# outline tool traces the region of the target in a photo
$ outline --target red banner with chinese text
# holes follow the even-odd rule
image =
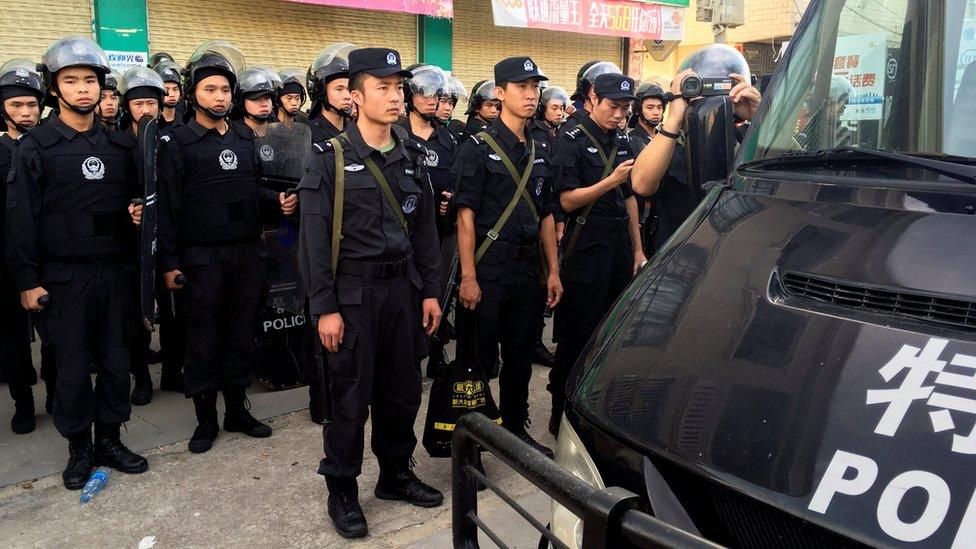
[[[494,25],[514,27],[543,29],[587,34],[619,36],[652,40],[679,40],[683,38],[685,8],[668,5],[641,3],[625,0],[492,0]]]
[[[453,0],[284,0],[291,2],[373,10],[416,14],[436,17],[453,18]]]

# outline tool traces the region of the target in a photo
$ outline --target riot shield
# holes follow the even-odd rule
[[[273,390],[286,389],[303,383],[303,326],[307,320],[304,310],[304,290],[301,285],[297,254],[298,218],[286,218],[280,221],[265,224],[263,228],[263,240],[267,250],[265,300],[259,315],[260,344],[257,377]],[[304,173],[306,160],[311,148],[311,132],[307,125],[299,123],[289,125],[277,122],[268,125],[264,136],[256,138],[255,142],[262,168],[261,185],[277,192],[293,192]]]
[[[143,212],[140,230],[140,293],[141,315],[145,328],[153,332],[155,323],[156,271],[155,257],[156,251],[157,207],[156,198],[156,156],[158,144],[158,124],[156,118],[145,116],[139,121],[138,153],[141,159],[139,177],[144,190],[143,201]]]
[[[278,122],[269,124],[265,136],[255,139],[262,168],[262,185],[278,192],[290,192],[294,190],[304,173],[305,163],[311,148],[311,133],[308,125],[297,123],[290,126]],[[304,300],[299,287],[299,275],[297,259],[297,219],[285,219],[277,223],[264,225],[263,239],[268,250],[267,279],[268,288],[266,305],[296,314],[302,314]]]

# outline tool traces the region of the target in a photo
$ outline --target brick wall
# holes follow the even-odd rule
[[[43,54],[51,43],[65,36],[74,35],[92,37],[92,17],[90,0],[0,0],[0,64],[12,58],[25,58],[39,62]]]

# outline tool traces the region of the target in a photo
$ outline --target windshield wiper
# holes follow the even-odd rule
[[[823,161],[845,161],[862,160],[866,158],[877,158],[890,160],[921,168],[968,183],[976,184],[976,167],[963,164],[967,159],[948,156],[942,158],[957,160],[957,162],[910,155],[902,153],[844,146],[826,149],[822,149],[812,153],[798,152],[790,152],[777,157],[763,159],[747,162],[740,165],[738,169],[761,169],[775,166]]]

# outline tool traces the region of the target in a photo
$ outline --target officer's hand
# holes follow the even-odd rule
[[[470,310],[474,310],[480,302],[482,297],[482,293],[476,277],[466,277],[462,276],[461,283],[459,287],[459,298],[463,306]]]
[[[144,208],[143,204],[129,204],[128,208],[128,212],[130,215],[134,224],[137,226],[141,225],[142,216]]]
[[[611,175],[611,179],[615,185],[619,185],[627,181],[634,166],[634,159],[630,159],[617,166],[613,171]]]
[[[560,301],[564,291],[559,275],[551,272],[547,280],[547,307],[551,309],[556,307]]]
[[[44,288],[40,286],[32,289],[20,292],[22,307],[26,310],[35,312],[42,311],[44,307],[39,302],[40,298],[49,294]]]
[[[177,277],[181,276],[182,272],[178,270],[173,270],[168,272],[164,273],[164,281],[166,288],[170,291],[177,291],[182,289],[183,285],[176,282]]]
[[[633,271],[632,275],[636,276],[640,271],[647,263],[647,259],[645,255],[642,251],[634,253],[634,258]]]
[[[423,310],[422,317],[422,324],[428,336],[432,336],[438,328],[442,317],[442,313],[437,298],[428,298],[423,300],[422,306]]]
[[[447,215],[450,206],[450,202],[453,196],[453,194],[447,191],[442,191],[441,193],[442,199],[439,203],[439,213],[442,217]]]
[[[737,74],[730,74],[730,76],[736,84],[732,89],[729,94],[732,99],[735,113],[738,117],[744,120],[752,120],[757,112],[761,99],[761,95],[759,90],[746,81],[744,76]]]
[[[288,195],[282,191],[279,195],[279,200],[282,213],[286,216],[292,215],[295,211],[298,203],[298,196],[294,194]]]
[[[687,105],[687,101],[681,98],[681,83],[689,76],[695,75],[694,71],[690,69],[686,69],[676,75],[672,81],[670,92],[677,98],[668,104],[667,111],[667,119],[678,123],[677,129],[680,129],[684,121],[684,116]]]
[[[337,353],[344,337],[344,321],[339,313],[326,314],[319,317],[317,329],[321,341],[323,345],[329,352]]]

